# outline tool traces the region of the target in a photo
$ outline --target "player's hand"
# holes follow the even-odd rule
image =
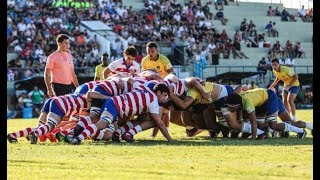
[[[48,89],[47,93],[49,97],[53,97],[54,95],[54,94],[53,90],[49,89]]]
[[[205,85],[206,82],[204,80],[200,80],[199,82],[202,86],[206,86]]]
[[[124,85],[123,81],[119,78],[119,80],[117,82],[117,87],[120,89],[124,89]]]
[[[169,87],[169,91],[171,95],[172,94],[174,93],[174,88],[171,84]]]

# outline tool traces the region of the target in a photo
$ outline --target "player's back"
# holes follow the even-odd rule
[[[253,90],[244,91],[240,92],[240,96],[242,97],[242,102],[244,105],[248,103],[249,103],[256,107],[259,106],[263,105],[268,99],[268,94],[267,89],[261,88],[251,89]]]
[[[118,110],[120,117],[126,116],[135,115],[147,112],[149,112],[150,107],[156,103],[159,107],[157,97],[154,92],[153,93],[150,89],[146,88],[145,90],[138,90],[134,91],[121,95],[112,97],[115,104]]]
[[[82,111],[87,109],[89,108],[88,104],[84,95],[68,94],[66,95],[55,97],[53,97],[52,100],[56,102],[58,106],[65,114],[65,116],[68,116],[81,113]]]

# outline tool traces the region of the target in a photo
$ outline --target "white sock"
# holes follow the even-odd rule
[[[298,133],[302,133],[303,131],[303,129],[297,127],[289,124],[287,123],[285,123],[285,127],[284,131],[294,132]]]
[[[190,126],[186,126],[186,129],[189,130],[193,129],[195,127]]]
[[[136,126],[128,131],[130,132],[129,133],[133,134],[131,135],[136,135],[138,133],[142,131],[142,129],[140,125],[138,125]]]
[[[313,125],[309,123],[306,123],[306,128],[310,130],[311,132],[313,129]]]
[[[91,125],[92,123],[91,118],[88,116],[84,116],[80,119],[82,120],[79,120],[77,124],[84,128],[87,126],[88,125]],[[85,121],[86,123],[82,122]],[[86,124],[87,123],[87,125]]]
[[[101,140],[103,139],[105,132],[101,130],[97,132],[99,132],[99,134],[96,138],[96,139]],[[92,135],[91,134],[91,136],[92,136]]]
[[[296,118],[293,114],[292,116],[292,120],[295,122],[296,122]]]
[[[251,133],[252,133],[251,124],[250,124],[246,122],[245,123],[244,121],[243,126],[242,132]],[[264,133],[265,132],[257,128],[257,135],[260,135]]]
[[[127,122],[123,125],[124,126],[119,127],[120,131],[120,134],[122,134],[130,129],[134,128],[133,127],[133,124],[129,121]]]

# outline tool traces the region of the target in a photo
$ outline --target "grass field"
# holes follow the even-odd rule
[[[20,138],[17,144],[8,144],[7,156],[8,162],[8,179],[52,179],[56,178],[63,179],[139,179],[300,179],[312,179],[312,168],[313,139],[309,130],[306,139],[297,139],[293,132],[288,139],[272,138],[262,141],[258,140],[226,139],[219,137],[214,140],[209,140],[207,132],[203,132],[193,138],[185,138],[184,128],[171,124],[170,129],[171,136],[178,141],[173,144],[168,143],[160,133],[156,139],[150,139],[151,130],[140,133],[135,137],[136,141],[132,144],[122,143],[85,141],[80,145],[70,145],[63,143],[55,143],[45,142],[32,145],[24,138]],[[38,124],[36,119],[26,120],[18,119],[16,120],[8,120],[8,133]],[[297,110],[297,118],[312,122],[313,110]]]

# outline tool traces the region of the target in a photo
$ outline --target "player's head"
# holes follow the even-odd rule
[[[126,63],[131,64],[132,64],[132,63],[137,55],[137,51],[135,47],[133,46],[129,46],[124,50],[123,55],[125,59]]]
[[[108,57],[109,57],[108,53],[103,53],[101,56],[101,60],[102,64],[105,64],[103,65],[107,64]]]
[[[243,86],[242,84],[241,90],[244,91],[248,91],[249,90],[249,86],[245,84]]]
[[[234,111],[238,110],[242,105],[242,97],[240,95],[236,93],[233,93],[225,97],[225,104],[231,112]]]
[[[157,57],[158,53],[157,44],[154,42],[148,42],[146,46],[146,50],[148,55],[149,55],[150,59],[154,59],[153,60]]]
[[[159,104],[165,103],[164,102],[168,97],[169,93],[169,89],[165,84],[161,83],[158,84],[157,84],[153,87],[153,91],[157,94]]]
[[[271,65],[273,69],[273,70],[278,71],[279,71],[280,67],[279,61],[276,57],[275,59],[272,59],[271,64]]]
[[[59,50],[61,50],[65,52],[68,51],[68,50],[70,46],[69,41],[69,37],[67,35],[63,34],[59,34],[56,39],[56,42],[58,46]]]
[[[242,91],[242,87],[244,86],[241,85],[236,85],[233,89],[234,92],[236,93],[240,93]]]

